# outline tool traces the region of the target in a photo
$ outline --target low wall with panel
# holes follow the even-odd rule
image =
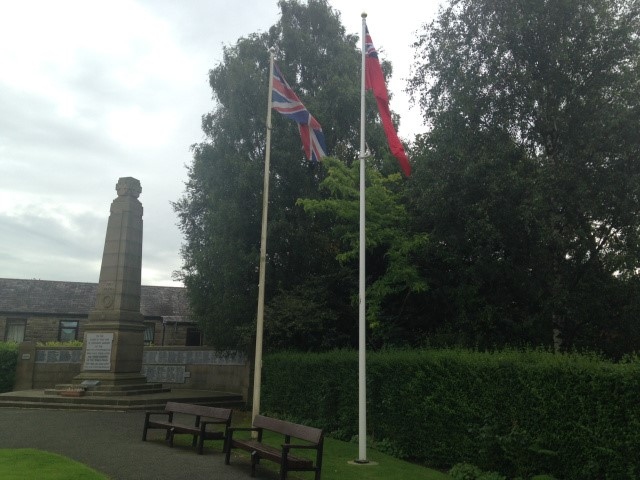
[[[172,389],[210,390],[243,394],[243,398],[247,401],[250,384],[250,365],[245,356],[234,352],[220,352],[207,347],[173,347],[144,347],[143,353],[142,372],[146,376],[149,383],[160,383]],[[82,347],[53,347],[35,346],[30,341],[20,345],[15,390],[24,390],[53,388],[56,384],[72,383],[75,376],[80,373]]]

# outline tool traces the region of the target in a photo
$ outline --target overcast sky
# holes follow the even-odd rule
[[[219,0],[57,0],[0,1],[0,277],[87,282],[98,282],[110,203],[117,195],[115,187],[119,177],[131,176],[141,180],[144,228],[142,284],[180,286],[172,280],[172,272],[181,266],[179,251],[183,239],[170,203],[182,196],[191,145],[204,139],[200,127],[202,114],[214,109],[207,74],[222,59],[222,45],[231,45],[250,33],[265,31],[278,20],[277,0],[246,0],[238,3]],[[407,0],[329,0],[340,13],[347,33],[361,33],[361,13],[366,11],[369,30],[382,58],[393,62],[394,76],[390,83],[391,108],[402,116],[400,136],[408,139],[421,130],[420,111],[411,107],[404,91],[414,54],[411,44],[419,27],[433,18],[440,2]]]

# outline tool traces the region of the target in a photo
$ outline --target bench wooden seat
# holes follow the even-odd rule
[[[323,446],[323,430],[264,416],[258,415],[254,419],[253,428],[227,428],[227,434],[225,463],[229,465],[232,448],[238,448],[250,452],[251,456],[251,475],[255,477],[255,468],[261,459],[267,459],[280,464],[280,479],[285,480],[289,471],[315,471],[315,480],[320,480]],[[284,435],[284,442],[279,448],[263,443],[263,433],[266,430]],[[315,461],[309,458],[292,455],[290,450],[315,450]],[[249,432],[253,431],[257,432],[257,438],[250,439],[234,437],[234,433],[239,431]],[[292,438],[306,442],[304,443],[291,443]]]
[[[204,440],[223,440],[223,452],[227,449],[226,441],[228,428],[230,428],[232,409],[205,406],[175,402],[167,402],[164,412],[146,412],[142,440],[146,441],[148,429],[162,429],[166,430],[165,438],[168,442],[170,447],[173,447],[174,434],[189,434],[193,435],[192,446],[197,446],[197,453],[202,455]],[[195,417],[192,425],[180,421],[174,414]],[[212,425],[224,425],[224,430],[215,430],[208,428]]]

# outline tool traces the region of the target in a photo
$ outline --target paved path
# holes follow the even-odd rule
[[[33,448],[60,454],[85,464],[115,480],[178,480],[243,480],[251,478],[248,455],[232,456],[231,465],[225,465],[220,442],[215,442],[213,448],[206,448],[203,455],[198,455],[194,448],[178,446],[170,449],[164,442],[164,430],[149,430],[147,442],[141,441],[144,419],[144,412],[121,412],[0,408],[0,448]],[[256,479],[271,479],[278,477],[258,466]]]

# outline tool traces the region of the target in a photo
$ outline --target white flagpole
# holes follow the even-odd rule
[[[366,157],[365,128],[365,92],[366,20],[367,14],[362,12],[362,50],[361,73],[361,106],[360,137],[360,220],[359,243],[359,434],[359,456],[356,463],[368,463],[366,451],[366,310],[365,259],[366,248],[365,219],[365,162]]]
[[[260,258],[259,269],[259,284],[257,317],[254,371],[253,399],[252,408],[252,423],[255,418],[260,412],[261,373],[262,369],[262,357],[264,314],[265,280],[268,208],[269,188],[270,164],[271,122],[274,59],[275,48],[271,47],[269,51],[270,59],[268,100],[266,145],[263,186],[263,202],[261,236]]]

